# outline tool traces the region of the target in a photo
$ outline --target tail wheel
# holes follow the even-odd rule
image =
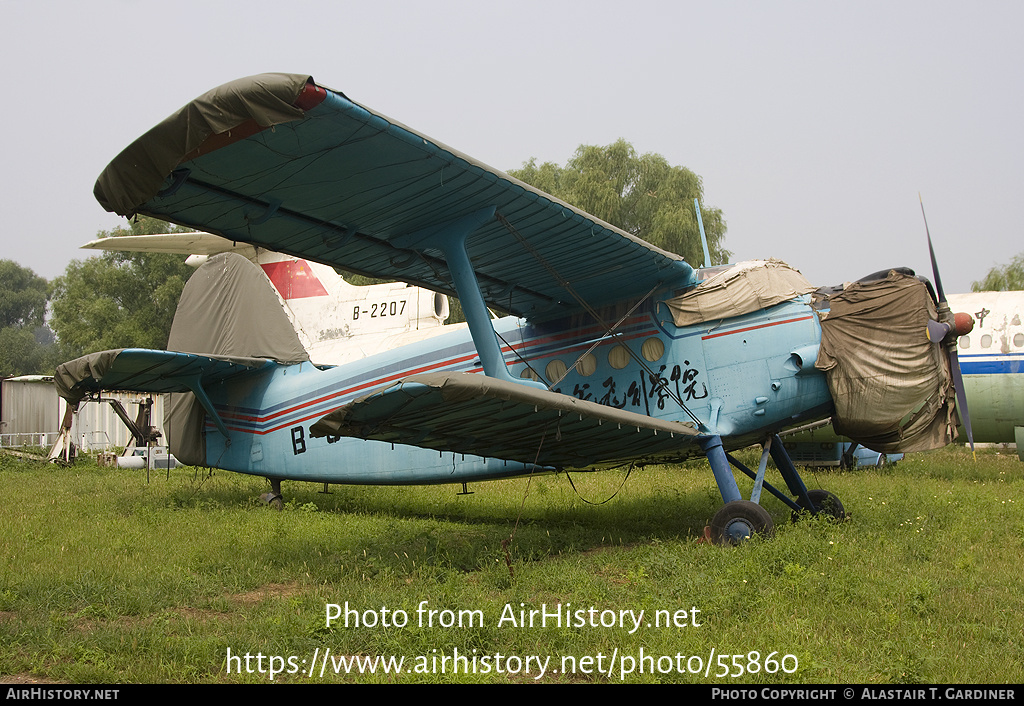
[[[749,501],[739,500],[727,503],[716,513],[711,523],[711,537],[716,544],[729,545],[738,545],[756,535],[767,538],[773,534],[774,528],[773,520],[766,510],[756,503]]]

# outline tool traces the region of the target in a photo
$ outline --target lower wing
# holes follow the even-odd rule
[[[632,462],[647,463],[678,461],[699,451],[696,429],[682,423],[661,420],[565,395],[470,373],[433,373],[414,375],[343,406],[320,419],[311,428],[312,436],[350,436],[566,469],[605,467]]]

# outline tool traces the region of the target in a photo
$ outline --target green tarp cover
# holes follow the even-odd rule
[[[825,371],[835,408],[833,423],[836,432],[882,453],[910,452],[939,448],[955,439],[957,421],[954,403],[954,392],[947,353],[942,345],[929,341],[926,331],[929,318],[937,320],[936,308],[925,284],[915,277],[892,270],[885,278],[852,283],[839,292],[828,297],[828,309],[820,313],[822,338],[816,367]]]
[[[300,342],[279,298],[259,267],[236,253],[222,253],[207,260],[189,279],[182,293],[172,326],[168,346],[174,350],[213,356],[255,356],[285,364],[307,361],[308,355]],[[169,447],[179,461],[192,465],[205,465],[205,411],[191,392],[171,395],[165,426]]]
[[[202,146],[211,136],[229,132],[251,121],[264,128],[301,118],[305,114],[293,104],[311,76],[274,73],[236,80],[218,87],[202,95],[157,125],[119,154],[101,174],[94,187],[94,196],[105,209],[126,216],[134,214],[136,207],[155,196],[168,176],[185,157]]]

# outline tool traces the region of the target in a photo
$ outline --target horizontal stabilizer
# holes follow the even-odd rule
[[[54,381],[59,395],[74,406],[90,393],[102,391],[129,391],[159,393],[195,391],[197,387],[223,381],[238,374],[273,364],[263,358],[215,357],[178,352],[141,349],[116,349],[91,354],[60,365],[55,372]]]
[[[130,252],[153,252],[188,255],[213,255],[226,252],[237,252],[252,260],[257,253],[251,245],[232,241],[214,234],[199,232],[156,234],[148,235],[128,235],[95,239],[80,247],[84,249]]]
[[[618,465],[634,461],[645,463],[677,461],[695,453],[697,433],[692,427],[677,422],[665,421],[552,392],[471,373],[432,373],[415,375],[356,400],[328,414],[311,427],[312,436],[347,436],[404,444],[565,469],[576,469]]]

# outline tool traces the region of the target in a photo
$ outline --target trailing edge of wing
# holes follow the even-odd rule
[[[229,83],[198,98],[133,143],[106,168],[96,183],[95,196],[105,208],[124,215],[147,214],[254,245],[377,277],[396,279],[448,293],[454,293],[445,255],[432,238],[466,215],[493,208],[499,215],[469,235],[466,246],[487,305],[523,316],[559,315],[584,309],[578,299],[595,306],[645,294],[658,282],[678,288],[694,283],[692,267],[679,258],[348,99],[344,94],[317,86],[309,76],[266,74]]]
[[[311,427],[312,436],[350,436],[567,469],[618,465],[632,461],[663,462],[679,460],[695,453],[697,432],[690,426],[675,422],[665,421],[556,393],[469,373],[433,373],[413,376],[347,404],[322,418]]]

